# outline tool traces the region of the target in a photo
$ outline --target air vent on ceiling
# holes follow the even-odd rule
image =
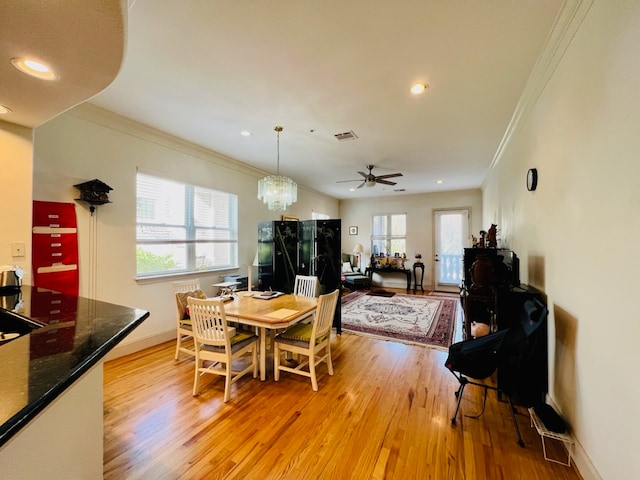
[[[349,131],[349,132],[340,133],[334,135],[337,140],[340,141],[344,141],[356,139],[359,137],[353,131]]]
[[[397,192],[403,192],[407,190],[403,188],[398,188],[400,189],[395,189],[392,191]]]

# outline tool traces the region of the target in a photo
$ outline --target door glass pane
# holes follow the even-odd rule
[[[467,239],[468,225],[468,215],[467,211],[442,211],[436,213],[436,257],[437,259],[435,271],[436,277],[436,285],[446,286],[459,285],[462,278],[462,262],[464,247]]]

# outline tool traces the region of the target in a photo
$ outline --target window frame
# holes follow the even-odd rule
[[[239,219],[238,204],[238,195],[231,193],[143,171],[136,171],[136,279],[141,280],[197,273],[224,271],[238,268],[238,225]],[[177,223],[168,217],[158,216],[151,221],[140,217],[141,209],[162,208],[161,199],[154,199],[141,194],[140,180],[144,177],[165,184],[170,183],[184,190],[184,210],[182,214],[182,222]],[[140,247],[145,245],[158,246],[171,246],[180,245],[184,246],[184,265],[180,268],[140,272],[139,256]],[[203,210],[196,208],[198,195],[210,196],[210,201],[214,202],[216,196],[223,195],[227,199],[220,211],[213,204],[207,213],[214,218],[222,213],[227,213],[227,219],[224,225],[206,225],[202,225],[202,221],[198,222],[197,214]],[[198,266],[198,246],[211,245],[213,249],[217,245],[227,245],[228,262],[207,267]],[[145,227],[149,228],[175,232],[184,231],[184,238],[174,239],[170,238],[158,239],[141,238],[140,234]],[[203,233],[211,238],[201,239]],[[157,192],[162,190],[159,186]]]
[[[373,214],[371,218],[371,234],[370,243],[372,255],[380,256],[380,252],[375,252],[376,248],[375,247],[376,243],[384,242],[385,250],[385,255],[392,256],[396,253],[406,253],[407,231],[406,233],[407,219],[407,213],[387,213],[385,214]],[[404,226],[405,224],[404,234],[400,235],[394,235],[392,232],[392,216],[404,216]],[[376,218],[385,218],[385,230],[384,234],[376,234],[375,230]],[[405,250],[400,252],[392,252],[392,244],[394,240],[403,240]]]

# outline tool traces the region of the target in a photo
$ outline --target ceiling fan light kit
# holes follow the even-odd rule
[[[267,206],[270,211],[285,211],[287,207],[291,205],[297,201],[297,184],[291,179],[287,177],[279,175],[279,139],[280,133],[284,128],[277,125],[274,129],[277,133],[277,170],[276,175],[269,175],[258,181],[258,199],[262,200]]]

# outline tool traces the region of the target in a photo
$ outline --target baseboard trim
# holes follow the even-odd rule
[[[128,343],[122,343],[113,348],[105,357],[105,361],[115,360],[120,357],[135,353],[141,350],[152,347],[159,344],[176,339],[176,329],[147,337]]]

